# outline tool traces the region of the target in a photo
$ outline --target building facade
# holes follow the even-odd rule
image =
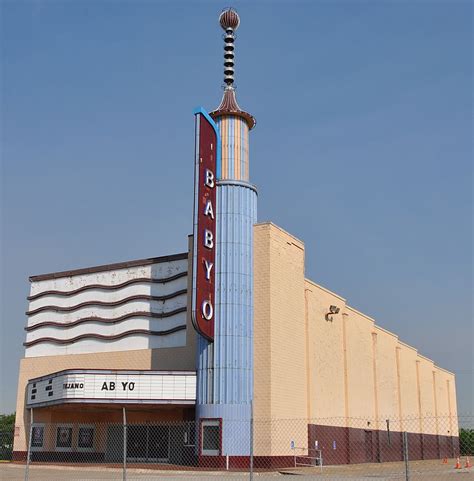
[[[218,108],[208,114],[203,108],[196,112],[195,195],[194,233],[188,239],[189,252],[31,277],[25,352],[19,373],[14,458],[24,459],[29,447],[35,460],[71,460],[71,453],[81,452],[83,459],[114,462],[120,460],[120,423],[129,425],[127,455],[130,460],[221,467],[248,466],[252,443],[256,466],[267,467],[291,465],[295,448],[318,452],[326,464],[393,461],[401,458],[401,434],[408,431],[412,459],[451,456],[458,452],[458,436],[455,377],[376,324],[374,320],[350,307],[343,298],[305,277],[305,247],[303,242],[272,223],[257,223],[257,188],[250,183],[249,136],[256,119],[238,106],[234,86],[234,34],[241,20],[233,9],[224,10],[219,19],[224,32],[224,95]],[[107,429],[97,428],[107,422]]]

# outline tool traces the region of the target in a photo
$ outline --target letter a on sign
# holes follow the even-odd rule
[[[215,305],[215,264],[216,234],[216,220],[215,216],[216,196],[218,173],[217,168],[220,161],[220,141],[216,125],[208,114],[202,109],[198,109],[195,113],[195,186],[194,219],[193,275],[192,321],[195,328],[199,334],[210,341],[214,341]]]

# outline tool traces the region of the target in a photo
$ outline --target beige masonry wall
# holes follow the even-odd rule
[[[419,354],[416,349],[400,341],[396,335],[376,325],[374,320],[347,305],[345,299],[304,277],[304,244],[282,229],[270,223],[255,225],[255,336],[254,340],[255,364],[254,405],[257,455],[282,455],[291,453],[288,448],[290,439],[297,443],[307,443],[307,432],[305,427],[309,420],[317,424],[377,429],[385,429],[385,422],[389,418],[392,431],[422,432],[428,434],[457,435],[455,378],[453,374],[438,367],[430,360]],[[341,310],[329,320],[325,318],[331,304]],[[289,421],[270,424],[261,421],[269,418]]]
[[[435,389],[433,373],[434,367],[432,361],[421,356],[417,356],[417,360],[419,365],[420,375],[420,393],[422,410],[421,411],[421,415],[426,418],[424,421],[423,432],[431,434],[437,434],[435,419],[436,415],[435,398]],[[408,415],[416,417],[417,413],[413,413],[409,412]]]
[[[326,321],[325,316],[328,311],[328,306],[335,305],[341,308],[345,307],[345,300],[307,279],[305,285],[307,338],[308,356],[306,371],[308,386],[307,398],[308,408],[308,418],[316,420],[331,419],[331,425],[345,426],[347,421],[348,398],[347,393],[347,380],[343,374],[346,370],[347,338],[343,321],[342,308],[340,313],[332,315],[332,321]]]
[[[374,383],[372,333],[374,330],[374,321],[355,310],[346,306],[347,320],[347,350],[348,362],[347,369],[349,400],[349,422],[351,427],[360,427],[359,418],[370,420],[375,419],[375,406]],[[356,423],[352,422],[355,417]]]
[[[375,384],[377,397],[376,422],[379,428],[383,428],[383,422],[387,419],[391,419],[391,429],[398,432],[400,429],[398,403],[397,368],[396,359],[396,349],[398,345],[398,339],[396,335],[377,326],[374,326],[373,338],[375,342],[376,359],[375,363],[376,369],[376,382]]]
[[[418,381],[416,367],[418,358],[416,349],[403,343],[399,342],[396,349],[397,355],[397,379],[399,394],[399,417],[403,419],[414,419],[419,415],[417,387],[419,383],[421,389],[422,385],[427,381],[429,382],[425,372],[420,368]],[[429,398],[424,400],[421,396],[421,402],[424,407],[426,402],[432,400]],[[406,429],[402,421],[402,430]]]
[[[298,445],[304,446],[307,441],[307,427],[303,422],[288,421],[307,417],[306,345],[304,287],[304,246],[299,240],[272,224],[257,224],[254,229],[255,247],[255,291],[254,386],[255,445],[259,451],[256,455],[269,455],[273,452],[288,452],[292,440]],[[282,427],[286,421],[288,429]],[[272,420],[286,420],[277,422]]]

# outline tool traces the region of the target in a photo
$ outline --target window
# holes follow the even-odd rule
[[[202,445],[201,454],[203,455],[220,455],[221,437],[221,424],[220,420],[216,419],[210,420],[201,420],[201,427]]]
[[[72,451],[72,434],[73,430],[72,425],[62,425],[57,427],[56,434],[56,451]]]
[[[44,437],[44,424],[35,424],[32,426],[31,437],[31,446],[32,450],[41,450],[42,447],[43,449]]]
[[[77,443],[78,451],[92,451],[94,447],[94,432],[95,430],[93,425],[80,425],[78,431],[78,438]]]

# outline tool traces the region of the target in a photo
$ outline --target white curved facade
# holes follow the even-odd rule
[[[96,272],[72,271],[64,275],[31,277],[31,290],[29,298],[28,319],[26,330],[25,357],[45,356],[177,347],[186,346],[187,286],[187,274],[188,264],[187,253],[178,258],[162,261],[158,258],[147,265],[124,266],[120,265]]]

